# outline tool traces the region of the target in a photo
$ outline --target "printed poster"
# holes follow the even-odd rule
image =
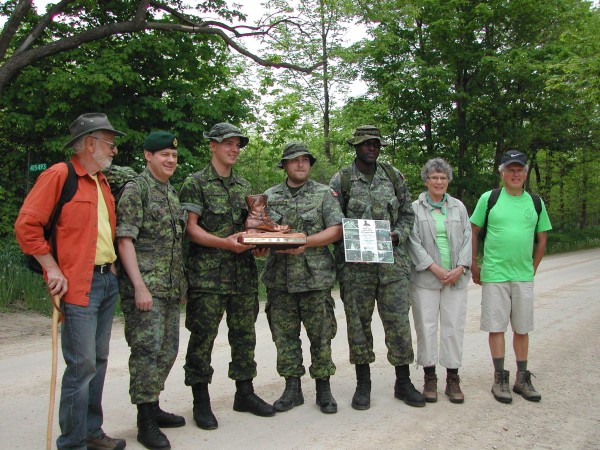
[[[344,218],[342,223],[345,255],[346,262],[381,263],[394,263],[393,248],[390,233],[390,221],[382,220],[350,219]]]

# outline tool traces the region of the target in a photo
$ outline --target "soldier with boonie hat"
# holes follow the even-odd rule
[[[347,219],[364,219],[389,222],[393,253],[393,264],[363,264],[346,261],[343,242],[336,243],[336,256],[341,297],[345,307],[351,363],[355,365],[357,383],[351,406],[358,410],[370,409],[371,389],[371,375],[370,366],[375,360],[370,319],[376,302],[385,330],[385,339],[388,349],[387,359],[395,367],[396,379],[393,395],[410,406],[421,407],[426,405],[424,396],[416,390],[410,379],[409,365],[414,361],[409,314],[408,276],[410,269],[410,260],[406,243],[414,222],[414,216],[409,191],[399,170],[388,163],[378,161],[381,147],[389,144],[382,138],[379,128],[369,125],[356,127],[353,137],[346,141],[356,152],[355,160],[332,176],[330,186],[338,195],[338,200]]]
[[[235,381],[236,389],[232,408],[239,412],[248,412],[261,417],[272,417],[277,411],[254,392],[253,379],[257,376],[255,356],[256,337],[255,324],[259,309],[257,268],[251,246],[238,242],[238,238],[244,230],[244,224],[249,215],[249,209],[245,199],[251,195],[251,184],[234,170],[241,148],[246,146],[249,140],[238,127],[228,123],[218,123],[202,135],[210,141],[211,160],[205,167],[187,177],[182,186],[180,193],[181,204],[188,214],[186,233],[189,241],[187,260],[189,287],[189,298],[186,307],[186,327],[190,332],[185,365],[185,384],[191,387],[193,398],[193,418],[199,428],[209,430],[218,428],[218,421],[212,410],[209,391],[209,386],[213,378],[214,369],[211,365],[211,356],[220,323],[225,312],[230,335],[229,344],[232,348],[228,376]]]

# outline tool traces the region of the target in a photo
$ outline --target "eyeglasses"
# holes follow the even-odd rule
[[[525,170],[523,169],[504,169],[504,172],[507,172],[512,175],[521,175],[525,173]]]
[[[435,182],[440,181],[446,183],[444,182],[448,182],[448,178],[447,177],[439,176],[431,176],[433,177],[428,177],[428,179],[433,181]]]
[[[91,137],[102,142],[103,142],[109,146],[110,150],[114,150],[113,149],[118,146],[117,145],[116,143],[107,141],[95,136],[91,135],[90,137]]]

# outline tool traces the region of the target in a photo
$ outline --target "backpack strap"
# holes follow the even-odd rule
[[[347,205],[349,197],[349,193],[351,186],[351,171],[352,165],[343,167],[339,172],[340,174],[341,193],[343,201],[343,213],[346,217],[347,209]]]
[[[54,209],[47,227],[45,230],[44,234],[47,240],[51,243],[52,253],[57,263],[58,263],[57,253],[56,230],[56,226],[63,207],[67,203],[74,197],[78,187],[78,178],[74,167],[71,161],[65,163],[68,170],[67,177],[63,185],[60,197]]]
[[[482,242],[485,238],[487,231],[488,219],[490,211],[494,206],[497,202],[502,188],[497,188],[492,190],[490,195],[488,198],[487,205],[484,222],[482,227],[479,233],[479,238]]]

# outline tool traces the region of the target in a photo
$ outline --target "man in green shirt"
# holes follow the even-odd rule
[[[544,204],[538,217],[532,197],[523,188],[528,173],[527,156],[515,150],[510,150],[503,155],[499,169],[504,185],[494,206],[489,210],[483,252],[483,263],[480,268],[477,263],[478,235],[485,223],[488,200],[492,191],[487,192],[482,195],[470,219],[472,226],[472,275],[474,283],[482,285],[482,299],[481,330],[489,332],[489,344],[495,371],[492,392],[497,401],[510,404],[512,398],[509,387],[509,372],[504,370],[505,342],[504,336],[510,320],[513,331],[513,346],[517,363],[517,373],[513,391],[532,401],[539,401],[542,397],[534,388],[531,382],[531,373],[527,368],[529,333],[534,330],[533,311],[533,279],[545,251],[547,231],[552,228]]]

